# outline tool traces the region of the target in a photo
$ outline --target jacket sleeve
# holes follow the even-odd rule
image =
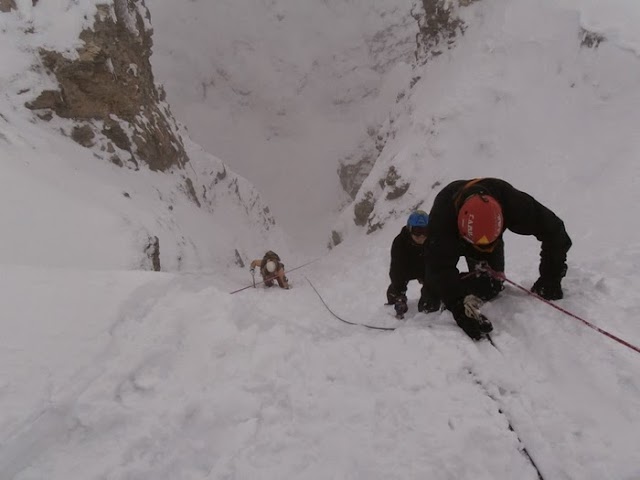
[[[510,230],[518,234],[535,236],[541,243],[539,271],[541,277],[550,280],[559,280],[564,277],[567,267],[566,263],[567,253],[572,244],[571,240],[566,231],[563,221],[550,210],[528,194],[520,191],[507,184],[502,203],[506,226]]]
[[[261,263],[261,259],[256,259],[252,261],[250,265],[250,268],[254,268],[259,267]]]
[[[390,270],[389,274],[392,287],[398,294],[406,292],[408,281],[408,254],[404,240],[401,232],[394,240],[392,244]]]
[[[457,217],[450,191],[445,190],[437,196],[432,207],[429,219],[429,235],[427,239],[427,247],[425,251],[426,269],[425,273],[426,285],[433,291],[437,292],[449,310],[457,301],[464,296],[465,291],[457,268],[457,264],[460,257],[459,240],[457,229]]]

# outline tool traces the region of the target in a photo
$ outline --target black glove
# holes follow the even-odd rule
[[[441,302],[439,297],[432,295],[422,295],[418,303],[418,311],[428,313],[435,312],[439,310],[441,305]]]
[[[407,300],[405,292],[399,291],[395,289],[392,283],[388,288],[386,293],[387,297],[387,303],[391,305],[396,303],[398,300],[402,300],[406,303]]]
[[[451,311],[456,322],[471,339],[478,340],[485,334],[490,333],[493,329],[491,322],[485,316],[480,313],[479,309],[482,303],[480,299],[472,295],[468,295],[455,303]]]
[[[561,280],[548,280],[541,277],[534,283],[531,289],[532,292],[537,294],[543,298],[547,300],[558,300],[563,298],[563,292],[561,286]]]
[[[408,310],[408,306],[406,302],[406,296],[405,299],[400,299],[395,302],[394,307],[396,314],[398,317],[402,317]]]

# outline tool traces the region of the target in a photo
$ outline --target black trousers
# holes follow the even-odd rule
[[[434,290],[430,290],[424,285],[422,277],[419,277],[407,279],[403,291],[400,291],[391,284],[389,286],[386,293],[387,297],[387,303],[391,304],[395,303],[396,300],[399,295],[405,295],[406,293],[407,285],[410,280],[418,280],[422,286],[421,291],[421,300],[427,301],[429,299],[433,302],[439,299],[438,295],[436,294]]]
[[[472,294],[486,301],[493,299],[504,289],[503,281],[492,277],[487,273],[476,272],[476,268],[480,263],[485,263],[493,270],[497,272],[503,272],[505,267],[504,252],[504,243],[501,238],[493,251],[486,253],[475,250],[472,246],[468,246],[465,252],[465,258],[469,272],[461,273],[460,275],[466,294]]]

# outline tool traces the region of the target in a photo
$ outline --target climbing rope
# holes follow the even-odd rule
[[[268,280],[276,278],[275,276],[273,277],[267,278],[257,282],[255,281],[255,277],[254,275],[252,284],[233,291],[228,294],[234,294],[239,292],[253,287],[254,289],[258,285],[263,283]],[[288,274],[294,271],[309,265],[319,260],[322,257],[319,257],[296,267],[287,271]]]
[[[527,294],[534,297],[548,305],[581,322],[590,328],[639,353],[640,353],[640,348],[628,342],[593,324],[573,313],[557,305],[511,280],[506,277],[504,273],[496,271],[486,264],[480,264],[476,267],[476,271],[486,274],[496,279],[504,281],[523,291]]]
[[[332,311],[321,295],[310,280],[305,276],[305,278],[321,301],[324,306],[329,312],[331,315],[340,321],[347,324],[357,326],[361,326],[369,329],[387,331],[393,331],[398,327],[381,327],[347,321]]]

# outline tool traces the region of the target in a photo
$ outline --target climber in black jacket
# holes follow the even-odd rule
[[[477,276],[473,273],[480,262],[485,262],[495,272],[504,272],[504,244],[502,236],[505,229],[521,235],[534,235],[541,243],[539,277],[532,287],[532,291],[549,300],[562,299],[561,281],[567,270],[566,257],[572,243],[560,218],[528,194],[518,190],[505,181],[497,178],[482,178],[455,181],[444,187],[436,197],[429,216],[429,236],[425,245],[425,287],[436,292],[453,315],[457,323],[471,338],[477,339],[492,330],[491,322],[478,311],[481,303],[497,296],[504,287],[501,280],[487,275]],[[470,274],[460,274],[456,266],[461,255],[465,257]]]
[[[424,284],[425,261],[424,256],[424,244],[427,238],[429,218],[427,213],[416,209],[409,217],[407,223],[393,241],[391,249],[391,258],[389,274],[391,282],[387,290],[387,303],[395,306],[396,313],[400,318],[408,310],[406,293],[409,280],[417,280],[422,285],[421,297],[418,303],[418,310],[422,312],[431,312],[440,309],[440,299],[427,289]]]

